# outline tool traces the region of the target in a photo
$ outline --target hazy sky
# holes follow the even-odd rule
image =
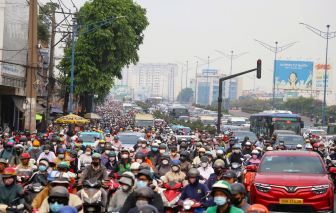
[[[262,78],[256,81],[256,86],[260,86],[270,92],[272,87],[274,54],[253,39],[257,39],[273,46],[277,40],[279,47],[296,41],[300,42],[278,54],[277,58],[281,60],[300,60],[325,61],[326,47],[326,40],[315,34],[298,23],[303,22],[323,31],[327,31],[326,24],[331,25],[330,32],[336,32],[336,0],[236,0],[232,1],[222,0],[137,0],[138,4],[147,9],[147,14],[150,24],[144,32],[145,36],[144,42],[139,51],[140,63],[174,63],[178,61],[185,63],[189,60],[189,69],[188,78],[195,77],[197,60],[200,65],[204,63],[193,56],[198,56],[205,59],[209,56],[211,60],[222,56],[214,50],[219,50],[228,54],[232,51],[236,54],[250,52],[233,61],[233,73],[255,68],[257,59],[262,59]],[[220,69],[221,73],[230,74],[230,60],[225,57],[209,65],[211,69]],[[336,39],[330,40],[328,57],[333,63],[336,50]],[[253,81],[244,76],[244,89],[253,89]],[[71,11],[75,11],[70,0],[62,0]],[[72,0],[78,8],[85,4],[85,0]],[[57,21],[61,21],[62,15],[57,15]],[[56,49],[57,53],[62,54],[61,49]],[[40,0],[45,4],[49,0]]]

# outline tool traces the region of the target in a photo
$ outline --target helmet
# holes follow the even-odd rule
[[[69,164],[64,161],[60,162],[57,166],[57,168],[64,169],[68,169],[69,170],[70,169]]]
[[[2,173],[2,178],[11,178],[11,177],[15,178],[17,174],[15,169],[11,167],[7,167],[9,168],[5,168]]]
[[[110,131],[108,130],[106,130],[105,133],[110,133]]]
[[[225,168],[225,164],[223,160],[216,160],[213,165],[212,168],[220,168],[224,169]]]
[[[139,167],[139,170],[141,170],[145,169],[150,171],[151,169],[150,165],[146,163],[141,163]]]
[[[43,134],[43,137],[48,137],[48,135],[47,134]]]
[[[57,171],[53,171],[50,173],[49,174],[47,178],[47,180],[52,181],[54,181],[55,177],[59,172]]]
[[[166,149],[166,148],[165,144],[160,144],[159,149]]]
[[[187,178],[188,177],[189,178],[190,177],[194,178],[195,177],[200,177],[200,174],[199,170],[195,168],[191,168],[188,172]]]
[[[66,188],[68,188],[70,183],[70,178],[69,174],[68,174],[64,172],[60,172],[56,174],[54,180],[49,184],[50,188],[55,188],[57,183],[62,183],[63,185],[63,183],[67,185]]]
[[[101,159],[101,155],[99,153],[95,153],[92,155],[92,159]]]
[[[180,158],[181,156],[188,157],[188,152],[184,151],[183,150],[180,154]]]
[[[215,191],[219,190],[224,192],[227,196],[229,199],[231,196],[231,192],[232,190],[230,184],[225,181],[221,180],[222,181],[217,181],[212,187],[212,196],[214,196]]]
[[[256,150],[253,150],[251,153],[252,156],[254,154],[257,155],[260,153]]]
[[[144,186],[145,187],[141,187],[137,188],[134,192],[134,195],[136,199],[139,197],[145,198],[149,200],[152,200],[154,197],[154,192],[151,188]]]
[[[59,148],[58,150],[58,154],[61,153],[65,153],[65,150],[63,148]]]
[[[181,164],[179,160],[173,160],[171,164],[171,166],[180,166],[180,164]]]
[[[125,148],[124,147],[121,151],[121,153],[126,152],[130,153],[130,150]]]
[[[307,149],[308,148],[312,149],[313,148],[311,144],[306,144],[305,148]]]
[[[113,137],[115,138],[113,139],[119,139],[119,136],[117,135]],[[121,130],[122,130],[122,129],[121,128]]]
[[[171,151],[177,151],[177,147],[176,146],[172,146],[171,149]]]
[[[217,157],[219,155],[223,155],[224,153],[224,151],[222,149],[218,149],[216,152]]]
[[[224,173],[224,177],[231,178],[237,178],[237,176],[236,172],[232,171],[233,170],[229,170]]]
[[[150,146],[153,147],[158,147],[160,146],[156,143],[154,143]]]
[[[26,159],[30,159],[30,155],[28,153],[25,153],[21,154],[20,158],[21,160]]]
[[[251,142],[247,141],[245,144],[245,146],[251,146]]]
[[[144,205],[140,207],[139,207],[137,211],[135,212],[138,213],[159,213],[159,212],[155,206],[151,205]]]
[[[111,145],[109,144],[108,144],[105,146],[105,150],[112,150],[113,149]]]
[[[232,189],[231,194],[232,194],[234,195],[239,193],[246,194],[246,190],[243,184],[239,183],[235,183],[231,184],[231,191]]]
[[[202,156],[204,157],[201,157],[200,161],[203,162],[209,162],[209,158],[206,156]]]
[[[74,150],[73,149],[70,153],[70,157],[75,158],[77,158],[78,153]]]
[[[270,146],[265,149],[268,151],[273,151],[273,147]]]
[[[57,212],[58,213],[77,213],[78,212],[76,208],[71,206],[64,206],[60,208]]]
[[[35,141],[31,144],[34,146],[40,146],[40,145],[39,141]]]
[[[302,149],[304,147],[300,144],[299,144],[295,147],[298,149]]]
[[[241,148],[239,144],[234,144],[236,145],[233,145],[232,149],[237,148],[241,149],[239,148]]]
[[[69,197],[69,193],[68,189],[62,186],[55,186],[57,187],[53,187],[50,192],[49,195],[48,201],[52,198],[54,197],[63,198],[67,199],[68,201]]]
[[[251,205],[247,210],[246,213],[269,213],[269,210],[264,206],[260,204],[255,204]]]
[[[161,157],[161,159],[168,159],[169,160],[170,159],[170,155],[168,153],[164,153]]]
[[[318,145],[319,144],[315,143],[313,145],[314,148],[318,147]]]
[[[122,175],[120,180],[118,181],[121,183],[128,184],[126,185],[132,186],[134,185],[135,177],[133,173],[128,171],[129,172],[124,172]]]
[[[108,157],[116,157],[116,153],[113,151],[111,151],[108,153]]]
[[[140,170],[139,174],[138,172],[138,177],[141,175],[145,175],[149,180],[153,180],[153,174],[149,171],[151,170],[144,169],[142,170]]]
[[[183,148],[187,148],[187,144],[183,142],[183,143],[180,144],[180,149]]]
[[[141,152],[137,152],[135,155],[135,159],[142,159],[144,162],[146,157],[145,154],[146,153]]]
[[[204,148],[200,148],[199,151],[200,152],[204,152],[204,154],[206,150]]]
[[[137,162],[133,162],[131,165],[130,169],[132,173],[138,173],[139,171],[140,164]]]
[[[330,147],[330,151],[335,150],[335,147]]]
[[[210,156],[213,157],[213,156],[211,151],[206,151],[205,154],[206,156]]]
[[[318,146],[324,146],[324,143],[322,142],[318,144],[320,145]]]

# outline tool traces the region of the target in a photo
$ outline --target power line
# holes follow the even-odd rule
[[[57,0],[60,1],[63,5],[64,7],[70,11],[70,9],[66,7],[62,0]]]

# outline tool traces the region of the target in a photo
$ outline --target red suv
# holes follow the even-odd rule
[[[314,152],[300,151],[269,151],[264,155],[258,168],[253,165],[247,166],[248,170],[256,171],[255,176],[251,183],[250,199],[252,204],[261,204],[267,207],[270,211],[281,212],[332,212],[334,204],[334,197],[333,182],[326,169],[322,160],[318,154]],[[336,173],[336,168],[330,168],[330,173]]]

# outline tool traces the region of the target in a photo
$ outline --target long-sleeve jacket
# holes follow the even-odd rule
[[[77,205],[82,205],[82,201],[81,200],[77,195],[69,194],[69,198],[68,205],[74,207],[79,206]],[[39,210],[39,213],[47,213],[51,212],[50,207],[48,200],[48,196],[42,203],[42,204]],[[82,210],[80,211],[79,212],[79,213],[83,213],[83,210]]]
[[[118,207],[123,207],[125,202],[127,198],[133,191],[133,189],[128,190],[130,191],[125,192],[122,190],[117,190],[115,194],[112,197],[109,204],[108,205],[108,212],[110,212],[114,209]]]
[[[86,166],[84,171],[79,180],[79,182],[82,182],[85,178],[86,180],[91,179],[103,180],[107,181],[108,180],[107,171],[106,167],[102,165],[101,164],[97,170],[94,169],[93,165],[89,165],[87,166]]]
[[[136,199],[134,195],[134,192],[130,193],[125,202],[123,206],[119,212],[120,213],[128,213],[130,209],[136,207]],[[151,205],[155,206],[160,213],[164,213],[164,206],[162,200],[161,195],[156,192],[154,192],[154,198],[152,202],[151,201]]]

